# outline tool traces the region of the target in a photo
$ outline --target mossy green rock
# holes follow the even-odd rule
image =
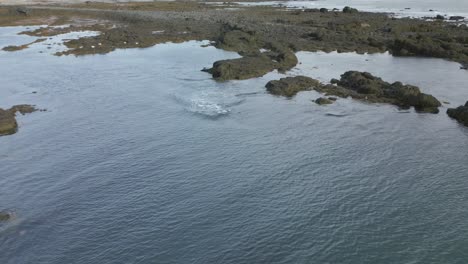
[[[447,110],[447,114],[452,118],[456,120],[462,124],[466,126],[468,126],[468,100],[465,105],[466,106],[460,106],[456,108],[450,108]]]
[[[297,76],[295,77],[290,77],[282,78],[279,80],[273,80],[267,83],[266,86],[268,92],[275,95],[282,96],[291,97],[295,95],[301,91],[309,91],[314,89],[315,87],[320,86],[320,81],[304,76]]]

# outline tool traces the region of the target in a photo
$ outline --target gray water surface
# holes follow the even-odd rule
[[[358,9],[362,11],[373,12],[379,12],[392,13],[399,17],[415,17],[419,18],[424,17],[433,17],[437,15],[456,16],[463,16],[468,18],[468,1],[464,0],[388,0],[325,0],[295,1],[273,1],[251,2],[238,2],[238,4],[246,6],[265,5],[280,5],[291,8],[327,8],[331,9],[336,8],[341,9],[346,6],[350,6]]]
[[[468,129],[447,117],[445,105],[438,115],[401,111],[391,105],[372,105],[341,98],[335,104],[323,107],[310,102],[321,95],[314,92],[304,92],[290,100],[266,94],[264,86],[266,81],[284,76],[274,72],[253,80],[218,83],[199,70],[221,59],[234,58],[239,55],[212,48],[201,48],[202,43],[193,41],[180,44],[162,44],[151,48],[119,50],[106,55],[75,57],[56,57],[47,53],[47,46],[39,43],[26,50],[10,53],[0,51],[0,107],[6,108],[19,103],[30,103],[49,110],[18,117],[20,129],[17,134],[0,138],[0,208],[15,209],[18,219],[0,226],[0,264],[47,263],[325,263],[468,263]],[[348,70],[367,70],[389,81],[398,80],[416,85],[455,106],[468,100],[468,73],[459,69],[459,64],[438,59],[394,58],[387,54],[368,55],[302,52],[297,55],[302,63],[286,75],[304,74],[326,81]],[[20,29],[2,28],[0,32],[0,46],[10,44],[4,35]],[[30,39],[14,40],[26,44]]]

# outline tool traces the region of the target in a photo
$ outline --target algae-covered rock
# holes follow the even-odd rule
[[[377,77],[372,76],[371,74],[366,72],[349,71],[341,75],[340,81],[338,81],[338,85],[342,86],[355,91],[362,94],[374,94],[379,95],[383,92],[382,87],[384,84],[383,80]]]
[[[333,104],[334,101],[329,99],[330,98],[321,97],[317,99],[316,98],[315,103],[319,105],[324,105]]]
[[[298,60],[294,53],[291,49],[280,44],[271,42],[265,43],[259,38],[255,32],[228,25],[223,25],[223,31],[216,42],[216,46],[223,49],[235,51],[244,56],[242,58],[218,61],[214,63],[212,68],[202,70],[212,74],[213,78],[220,81],[233,80],[242,80],[251,78],[260,77],[271,71],[276,70],[283,72],[288,70],[297,65]],[[262,53],[261,49],[266,49]]]
[[[248,54],[255,53],[261,46],[260,40],[257,38],[257,34],[253,31],[244,30],[239,27],[233,26],[228,24],[224,24],[221,33],[216,42],[216,47],[222,49],[231,51],[235,51],[241,54]]]
[[[0,136],[6,135],[10,135],[16,133],[18,125],[17,124],[15,116],[11,111],[2,109],[0,107]]]
[[[309,91],[320,85],[320,81],[304,76],[298,76],[294,77],[290,77],[282,78],[279,80],[272,80],[266,84],[267,91],[272,94],[282,96],[291,97],[295,95],[301,91]]]
[[[380,78],[376,77],[369,73],[365,72],[350,71],[343,74],[337,84],[347,89],[354,91],[359,94],[366,95],[366,100],[373,102],[382,102],[391,103],[405,108],[414,107],[417,112],[439,113],[438,109],[441,105],[440,101],[431,95],[422,93],[418,87],[410,85],[404,85],[400,82],[396,82],[392,84],[384,81]]]
[[[216,61],[211,69],[204,69],[204,71],[211,73],[214,78],[219,81],[234,80],[243,80],[262,76],[274,70],[282,72],[286,71],[294,67],[298,62],[297,58],[291,50],[278,44],[269,44],[264,45],[269,51],[263,53],[259,52],[247,55],[244,57],[235,59]]]
[[[456,108],[450,108],[447,110],[447,114],[452,118],[456,120],[462,124],[466,126],[468,126],[468,100],[464,106],[460,106]]]
[[[256,56],[251,56],[228,60],[224,60],[218,61],[214,63],[212,69],[205,69],[203,70],[212,74],[213,78],[220,81],[233,80],[241,80],[258,77],[262,76],[275,69],[277,64],[272,61],[268,56],[264,55],[260,55]]]
[[[15,115],[18,112],[24,115],[24,114],[31,113],[37,110],[34,106],[28,105],[17,105],[7,110],[1,109],[0,107],[0,136],[15,134],[18,130],[18,126]]]

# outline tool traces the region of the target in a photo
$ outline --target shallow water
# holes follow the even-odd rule
[[[212,65],[212,61],[239,56],[212,47],[204,48],[195,41],[179,44],[165,44],[146,49],[118,50],[106,55],[75,57],[57,57],[38,52],[48,50],[38,43],[25,50],[13,53],[0,51],[0,107],[7,107],[20,103],[34,104],[49,111],[17,117],[21,128],[16,135],[0,138],[0,207],[17,211],[17,219],[0,227],[0,264],[42,263],[439,263],[467,263],[468,202],[468,129],[444,115],[445,108],[437,115],[400,111],[391,105],[370,105],[343,98],[325,108],[310,101],[321,95],[314,92],[304,92],[290,100],[265,94],[265,82],[282,76],[274,72],[254,80],[217,83],[199,69]],[[468,73],[459,69],[459,64],[436,59],[394,58],[386,54],[368,55],[300,52],[301,64],[287,75],[304,74],[326,81],[348,70],[367,70],[389,81],[399,80],[421,86],[422,90],[458,105],[468,99]],[[0,46],[10,44],[5,35],[9,28],[0,30]]]
[[[278,1],[256,2],[238,2],[242,5],[281,5],[292,8],[327,8],[331,9],[336,8],[341,9],[348,5],[363,11],[393,13],[400,17],[433,17],[439,14],[450,16],[463,16],[468,17],[468,1],[460,0],[446,0],[442,1],[436,0],[318,0],[314,1]]]

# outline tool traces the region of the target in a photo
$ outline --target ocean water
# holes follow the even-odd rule
[[[265,82],[284,76],[274,72],[258,79],[218,83],[199,70],[217,60],[238,57],[235,53],[200,46],[205,42],[168,43],[145,49],[118,50],[107,55],[58,57],[49,55],[61,45],[38,43],[25,50],[12,53],[0,51],[0,107],[6,108],[19,103],[33,104],[48,110],[18,117],[20,129],[17,134],[0,138],[0,209],[12,209],[18,214],[16,220],[0,225],[0,264],[125,263],[436,263],[463,264],[468,262],[468,130],[444,114],[447,106],[456,106],[468,100],[468,72],[459,70],[459,64],[438,59],[394,58],[387,54],[367,55],[299,52],[300,64],[286,75],[306,74],[324,81],[339,77],[345,70],[367,70],[389,81],[399,80],[415,85],[449,103],[443,107],[438,115],[401,111],[394,106],[367,104],[348,99],[340,99],[333,105],[319,106],[310,101],[321,95],[314,92],[304,92],[292,99],[271,96],[265,92]],[[33,38],[15,35],[21,28],[0,28],[0,46],[30,42]]]
[[[434,0],[317,0],[313,1],[275,1],[253,2],[238,2],[242,5],[280,5],[292,8],[327,8],[331,9],[336,8],[341,9],[348,5],[363,11],[393,13],[398,17],[433,17],[437,15],[458,16],[464,16],[468,18],[468,1],[464,0],[446,0],[442,1]]]

